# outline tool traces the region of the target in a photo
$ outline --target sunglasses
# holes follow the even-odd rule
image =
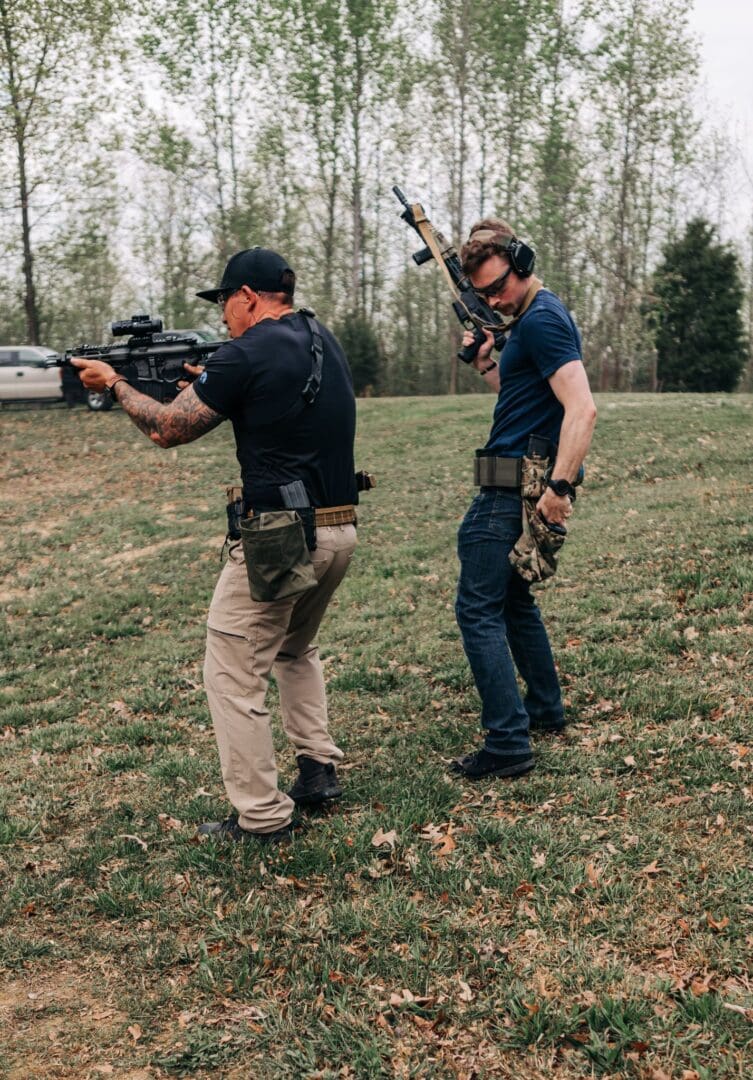
[[[220,291],[217,297],[217,303],[220,309],[223,311],[228,299],[238,291],[237,289],[225,289],[227,290]]]
[[[480,297],[484,299],[488,299],[495,296],[501,292],[508,277],[512,271],[512,267],[508,267],[506,271],[488,285],[483,287],[473,287],[473,291]]]

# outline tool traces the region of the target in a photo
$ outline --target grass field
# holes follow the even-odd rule
[[[753,397],[603,396],[588,477],[558,575],[539,597],[558,657],[572,723],[564,737],[536,740],[537,770],[523,781],[465,784],[448,779],[444,762],[478,741],[477,702],[454,623],[455,531],[470,496],[470,452],[486,438],[492,401],[475,397],[362,401],[358,462],[379,474],[379,487],[362,501],[359,553],[321,633],[334,733],[346,753],[343,803],[282,852],[196,841],[195,824],[227,812],[201,680],[204,625],[224,531],[223,485],[238,476],[230,431],[222,428],[192,446],[165,453],[150,445],[122,414],[8,409],[0,417],[2,524],[0,666],[0,916],[0,1074],[12,1078],[370,1078],[641,1077],[653,1080],[753,1076],[753,902],[751,713],[753,709]],[[282,781],[293,778],[294,759],[277,732]]]

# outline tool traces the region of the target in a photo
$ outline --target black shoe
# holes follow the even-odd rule
[[[449,771],[470,780],[478,780],[490,777],[514,777],[521,776],[531,771],[535,765],[533,757],[530,753],[513,755],[500,755],[492,753],[483,747],[477,751],[455,760],[449,766]]]
[[[288,843],[293,837],[293,826],[289,824],[275,831],[263,833],[245,829],[239,825],[237,815],[232,815],[222,821],[206,822],[198,827],[197,831],[198,835],[206,835],[221,839],[236,841],[254,840],[262,844],[273,844]]]
[[[341,797],[342,791],[334,764],[323,764],[309,757],[302,755],[297,757],[299,773],[294,783],[288,792],[289,797],[299,806],[317,806],[323,803],[335,800]]]
[[[567,721],[563,720],[552,722],[533,720],[529,720],[529,731],[533,733],[552,734],[557,734],[563,732],[567,725]]]

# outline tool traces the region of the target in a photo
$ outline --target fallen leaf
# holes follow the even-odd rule
[[[710,912],[706,912],[706,920],[707,924],[712,930],[721,931],[730,925],[730,917],[726,916],[719,920],[714,919]]]
[[[413,994],[407,989],[403,989],[399,992],[394,992],[390,995],[389,1002],[391,1006],[401,1006],[415,1001],[416,1000]]]
[[[624,764],[629,767],[636,767],[636,758],[632,755],[628,755],[623,758]]]
[[[182,821],[171,816],[165,813],[160,813],[158,816],[158,820],[162,829],[167,831],[172,830],[178,830],[182,828]]]
[[[653,860],[652,862],[637,872],[640,874],[650,876],[654,876],[664,872],[664,869],[659,866],[657,860]]]
[[[433,854],[438,857],[445,857],[456,849],[456,842],[450,833],[446,835],[438,838],[434,842],[434,847]]]
[[[117,834],[115,838],[128,840],[133,842],[140,846],[142,850],[147,851],[148,849],[148,844],[142,839],[136,835],[132,834]]]
[[[690,625],[685,628],[683,632],[683,636],[687,641],[691,641],[696,640],[699,636],[699,632],[694,626]]]
[[[599,879],[599,871],[594,866],[593,862],[588,862],[585,869],[586,876],[590,885],[594,888],[598,887]]]
[[[375,833],[371,839],[372,846],[377,847],[386,845],[393,851],[398,840],[398,835],[394,829],[385,833],[380,827]]]
[[[460,1000],[466,1002],[471,1002],[474,998],[474,994],[469,985],[461,979],[459,983],[461,990],[460,994],[458,995]]]
[[[745,1017],[749,1020],[753,1022],[753,1009],[748,1009],[735,1003],[723,1002],[722,1007]]]
[[[138,1042],[142,1037],[142,1030],[138,1024],[135,1024],[128,1027],[128,1032],[134,1040],[134,1043]]]

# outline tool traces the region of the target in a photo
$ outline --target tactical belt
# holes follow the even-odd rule
[[[315,508],[315,523],[317,527],[325,527],[338,525],[355,524],[357,520],[356,513],[354,505],[344,505],[342,506],[323,508]],[[245,516],[251,519],[254,515],[253,510],[249,510]]]
[[[521,458],[513,457],[499,457],[483,455],[474,458],[474,484],[483,487],[503,487],[520,488],[521,482]]]

